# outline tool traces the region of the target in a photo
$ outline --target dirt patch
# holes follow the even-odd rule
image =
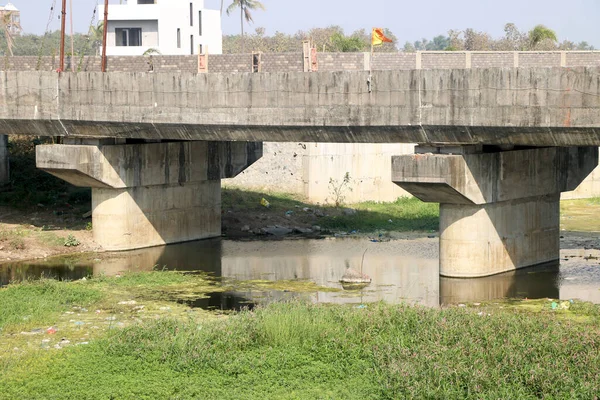
[[[38,209],[20,210],[5,206],[0,206],[0,262],[38,259],[65,254],[102,251],[101,247],[94,243],[91,230],[85,230],[86,221],[91,223],[91,219],[84,219],[76,210],[52,211],[40,206]]]

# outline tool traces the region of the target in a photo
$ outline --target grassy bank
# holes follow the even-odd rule
[[[57,399],[153,399],[157,398],[254,399],[274,398],[291,399],[333,398],[348,399],[439,398],[594,398],[600,389],[600,311],[597,306],[577,302],[568,309],[553,311],[547,300],[437,310],[401,305],[370,304],[365,307],[314,305],[299,302],[275,304],[221,318],[190,310],[176,301],[176,294],[196,286],[199,292],[212,290],[210,280],[203,277],[169,273],[150,273],[72,283],[42,282],[16,285],[0,290],[0,300],[3,305],[0,323],[2,343],[0,355],[0,398]],[[87,307],[96,320],[89,323],[99,326],[110,325],[87,337],[80,330],[59,330],[57,340],[68,337],[73,343],[60,349],[44,348],[42,340],[48,335],[24,336],[17,332],[44,323],[49,324],[73,308]],[[137,299],[137,304],[118,304],[117,299]],[[75,337],[85,338],[87,342],[75,345]],[[106,315],[116,316],[117,320],[104,321]],[[120,320],[131,320],[128,324],[116,325]],[[66,318],[77,319],[83,316],[70,314]],[[28,316],[30,321],[23,326],[23,318]]]
[[[269,192],[258,192],[224,187],[222,197],[222,207],[225,213],[230,212],[237,218],[243,213],[255,217],[244,220],[256,224],[256,219],[264,225],[270,221],[264,222],[267,217],[275,223],[291,225],[295,223],[310,225],[317,225],[326,230],[350,232],[355,231],[366,233],[372,233],[383,230],[404,232],[409,231],[437,231],[439,221],[439,208],[437,204],[424,203],[415,198],[400,198],[394,202],[383,203],[373,202],[365,202],[337,207],[333,205],[316,205],[307,202],[297,195]],[[269,202],[268,208],[260,204],[263,198]]]
[[[589,198],[591,199],[569,200],[561,201],[561,229],[568,231],[593,232],[600,232],[600,218],[597,217],[600,215],[600,198]]]

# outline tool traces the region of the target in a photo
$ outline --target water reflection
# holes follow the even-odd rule
[[[528,298],[532,299],[545,298],[559,298],[559,281],[560,265],[556,262],[506,273],[494,276],[472,279],[461,279],[440,277],[440,303],[448,304],[483,301],[506,298]]]
[[[280,281],[297,280],[309,280],[323,287],[340,289],[336,292],[300,293],[283,291],[243,290],[212,294],[207,298],[199,299],[189,304],[197,307],[223,309],[237,309],[275,300],[302,298],[315,302],[338,303],[357,303],[384,301],[391,303],[406,301],[434,307],[444,304],[484,301],[505,298],[577,298],[600,303],[600,268],[587,268],[570,264],[565,265],[551,264],[485,278],[471,279],[439,278],[437,240],[404,240],[381,243],[373,243],[364,239],[341,239],[247,242],[224,241],[216,239],[107,255],[102,255],[102,259],[68,259],[0,266],[0,286],[16,280],[36,279],[42,276],[73,280],[98,274],[114,275],[128,271],[163,269],[186,271],[206,271],[217,276],[241,281],[258,280]],[[339,281],[349,269],[368,275],[373,281],[362,290],[346,291]]]

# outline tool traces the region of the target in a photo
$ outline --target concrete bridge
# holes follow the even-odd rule
[[[220,179],[237,175],[262,155],[262,141],[386,143],[418,143],[417,154],[393,158],[393,181],[423,200],[441,203],[440,240],[440,273],[445,276],[472,277],[489,275],[559,259],[559,194],[573,189],[597,166],[600,141],[600,67],[536,68],[463,68],[366,71],[192,74],[188,73],[58,73],[38,71],[6,71],[0,73],[0,133],[63,137],[63,144],[37,147],[37,166],[76,185],[92,187],[94,238],[107,250],[122,250],[220,236]]]

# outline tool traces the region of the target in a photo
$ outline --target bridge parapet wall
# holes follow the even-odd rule
[[[600,51],[571,51],[565,52],[556,51],[552,52],[456,52],[374,53],[371,62],[369,53],[317,53],[318,70],[327,72],[340,71],[361,71],[369,69],[369,63],[373,71],[392,70],[431,69],[507,68],[520,67],[573,67],[600,66]],[[137,72],[198,73],[198,55],[172,56],[155,55],[153,56],[109,56],[107,62],[108,72]],[[15,56],[5,57],[0,62],[0,71],[52,71],[58,69],[59,57]],[[253,59],[251,54],[223,54],[208,56],[208,73],[230,73],[253,72]],[[263,53],[260,58],[260,72],[303,72],[303,56],[301,52],[292,53]],[[67,57],[65,62],[67,70],[71,70],[72,63],[77,71],[92,72],[100,72],[102,59],[98,56]]]

